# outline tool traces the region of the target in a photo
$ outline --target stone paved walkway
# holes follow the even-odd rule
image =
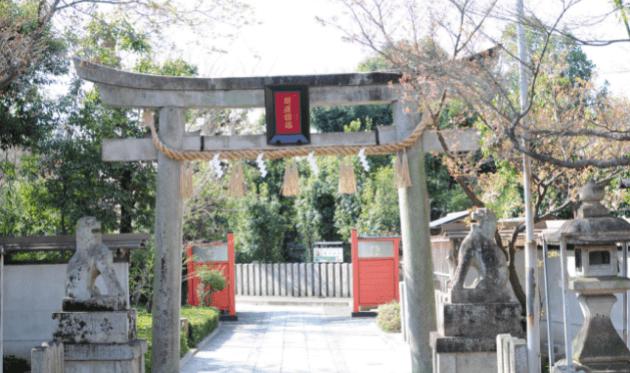
[[[382,332],[376,325],[373,318],[350,318],[351,307],[345,306],[275,306],[242,304],[237,306],[238,322],[223,322],[217,334],[208,345],[203,348],[180,370],[184,373],[219,372],[288,372],[292,373],[307,372],[411,372],[409,346],[403,341],[400,333],[390,334]]]

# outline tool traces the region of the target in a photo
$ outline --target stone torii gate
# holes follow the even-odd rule
[[[228,136],[199,136],[185,133],[184,110],[191,108],[265,108],[264,87],[271,84],[304,84],[309,86],[310,106],[358,105],[391,103],[393,111],[394,126],[379,127],[378,140],[373,133],[363,132],[311,134],[311,144],[301,147],[357,145],[373,146],[377,140],[382,144],[392,143],[406,139],[418,125],[421,117],[417,110],[405,111],[400,85],[388,86],[390,82],[397,83],[401,74],[380,72],[318,75],[233,78],[197,78],[158,76],[125,72],[74,58],[75,67],[80,77],[97,85],[104,105],[123,108],[159,108],[159,137],[165,145],[174,150],[212,150],[241,149],[274,150],[279,146],[267,145],[266,135]],[[155,239],[155,266],[152,367],[155,373],[171,373],[179,371],[180,336],[179,331],[183,204],[180,194],[180,173],[182,161],[169,158],[157,150],[150,138],[137,139],[104,139],[102,158],[104,162],[158,161]],[[412,187],[399,189],[399,198],[404,264],[403,272],[407,287],[408,314],[413,372],[431,372],[432,351],[429,345],[429,332],[436,330],[433,271],[430,246],[428,204],[425,174],[424,152],[441,152],[436,133],[425,131],[407,150]],[[476,130],[452,131],[447,141],[459,151],[469,151],[478,149]]]

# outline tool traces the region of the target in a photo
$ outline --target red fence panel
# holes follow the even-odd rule
[[[399,247],[400,237],[358,237],[357,231],[353,229],[352,234],[353,289],[354,312],[359,312],[359,307],[366,306],[375,306],[383,304],[395,299],[399,301]]]
[[[196,290],[200,283],[199,278],[195,276],[197,269],[204,266],[220,269],[222,274],[226,277],[227,285],[222,291],[214,293],[211,305],[222,310],[229,310],[230,316],[235,316],[235,291],[234,248],[233,233],[228,233],[228,242],[200,243],[187,243],[188,273],[189,277],[188,284],[188,303],[193,306],[197,306],[201,304],[197,296]],[[191,259],[194,255],[195,259]]]

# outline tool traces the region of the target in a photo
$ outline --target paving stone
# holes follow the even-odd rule
[[[401,334],[388,334],[381,331],[375,324],[373,319],[356,320],[350,317],[351,307],[343,307],[345,312],[337,311],[331,314],[325,311],[327,307],[315,306],[283,306],[243,304],[237,306],[238,322],[222,324],[216,337],[190,360],[181,370],[182,373],[219,372],[315,372],[319,373],[332,372],[348,373],[353,372],[411,372],[411,359],[408,345],[402,339]]]

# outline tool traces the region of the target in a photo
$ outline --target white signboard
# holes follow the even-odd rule
[[[343,248],[332,248],[313,248],[313,260],[315,263],[324,262],[343,262]]]

